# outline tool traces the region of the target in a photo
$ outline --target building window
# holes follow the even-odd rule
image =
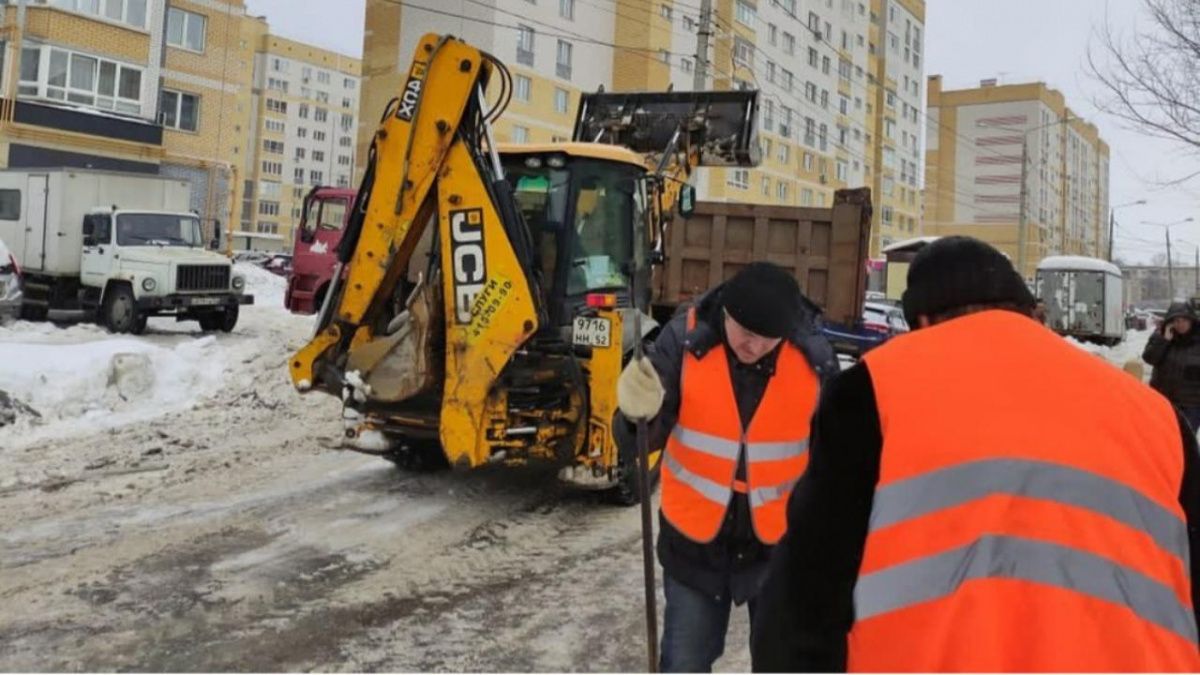
[[[749,188],[749,171],[745,169],[734,169],[727,171],[727,185],[735,188],[744,190]]]
[[[259,221],[256,225],[258,234],[278,234],[278,223]]]
[[[522,25],[518,27],[517,52],[517,62],[523,65],[530,66],[534,66],[534,45],[535,33],[533,28]]]
[[[770,192],[770,186],[771,182],[769,177],[763,176],[761,180],[762,181],[761,188],[762,195],[769,196]]]
[[[810,47],[808,50],[808,61],[809,65],[815,69],[819,67],[819,54],[815,48]]]
[[[23,48],[20,72],[19,94],[80,104],[102,109],[134,114],[142,113],[141,96],[142,70],[113,61],[47,46]]]
[[[352,108],[354,107],[352,98],[343,97],[342,102],[342,108]]]
[[[778,199],[786,201],[788,198],[788,184],[783,181],[778,181],[777,186],[776,195]]]
[[[778,149],[778,161],[783,164],[789,163],[790,159],[790,146],[785,143],[780,143]]]
[[[352,90],[356,89],[356,80],[352,78],[344,78],[343,84],[345,89]]]
[[[258,215],[275,216],[279,214],[279,203],[271,201],[260,201],[258,204]]]
[[[313,135],[313,140],[317,142],[323,142],[326,138],[326,132],[319,130],[314,130]]]
[[[735,62],[747,68],[753,68],[753,61],[754,55],[752,43],[738,36],[735,40],[733,57]]]
[[[570,20],[574,20],[575,0],[559,0],[559,13],[560,17]]]
[[[351,147],[352,143],[352,139],[347,136],[343,136],[339,138],[339,147]]]
[[[263,151],[270,154],[283,154],[284,150],[284,146],[283,142],[271,140],[263,140]]]
[[[337,179],[337,187],[342,188],[348,188],[350,185],[350,180],[348,176],[343,174],[340,174]]]
[[[281,79],[270,77],[272,78],[268,78],[268,89],[273,90],[280,91],[287,94],[288,88],[288,82]]]
[[[813,193],[811,189],[806,188],[801,191],[801,206],[811,206],[813,202]]]
[[[528,143],[529,132],[528,128],[523,126],[515,125],[512,131],[512,139],[514,143]]]
[[[320,185],[323,180],[323,172],[314,170],[309,172],[310,182],[313,185]]]
[[[566,90],[559,88],[555,88],[554,103],[555,113],[564,114],[568,112],[569,104],[569,94]]]
[[[660,13],[661,17],[669,21],[671,21],[673,17],[673,11],[671,6],[663,3],[660,7]]]
[[[307,154],[307,150],[304,148],[296,148],[295,150],[294,159],[297,161],[301,161],[306,159]]]
[[[278,113],[283,114],[287,114],[287,103],[283,101],[268,98],[266,101],[266,108],[268,112]]]
[[[121,23],[141,29],[146,28],[146,12],[147,4],[146,0],[52,0],[48,1],[44,3],[67,10],[96,16],[114,22]]]
[[[337,164],[340,166],[350,166],[351,162],[351,157],[343,155],[339,155],[337,159]]]
[[[282,175],[282,162],[263,161],[261,164],[263,174],[276,175]]]
[[[738,0],[736,4],[736,17],[738,22],[753,29],[755,28],[756,16],[756,11],[754,7],[741,0]]]
[[[514,82],[515,96],[517,100],[526,102],[530,101],[531,95],[532,81],[528,77],[516,74]]]
[[[325,84],[331,84],[331,74],[327,71],[318,71],[317,76],[318,83]]]
[[[200,107],[200,100],[197,95],[165,89],[161,91],[159,122],[162,126],[179,130],[195,132],[198,128],[198,118]]]
[[[297,130],[297,137],[301,139],[308,139],[308,129],[305,127],[298,127]]]
[[[319,163],[324,162],[324,152],[315,150],[312,153],[312,160]]]
[[[783,32],[783,48],[785,52],[790,55],[795,55],[795,39],[793,35],[787,32]]]
[[[556,72],[557,76],[563,79],[570,79],[572,74],[573,46],[572,44],[563,40],[558,40],[557,44],[556,61]]]
[[[167,44],[174,47],[200,52],[204,51],[206,27],[206,16],[179,9],[171,6],[168,11],[167,30]]]
[[[285,60],[280,58],[272,58],[272,70],[275,72],[284,73],[288,72],[288,67],[289,63]]]
[[[21,209],[21,190],[11,189],[0,190],[0,220],[16,221],[20,219]]]
[[[354,116],[350,114],[346,114],[342,113],[340,119],[340,127],[342,131],[347,132],[351,131],[354,126]]]
[[[776,24],[768,24],[768,40],[769,44],[773,46],[777,46],[778,36],[778,30]]]
[[[315,122],[326,122],[328,118],[328,112],[326,109],[317,107],[319,108],[314,108],[313,114],[313,118]]]
[[[304,182],[305,170],[302,168],[294,168],[294,183],[299,184],[303,184]]]

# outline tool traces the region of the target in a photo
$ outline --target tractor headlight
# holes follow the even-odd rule
[[[245,285],[245,281],[244,277],[239,276],[235,276],[232,280],[232,285],[234,289],[239,291],[243,289]]]
[[[155,290],[157,286],[157,281],[152,277],[145,277],[141,283],[143,290],[147,292],[151,292]]]

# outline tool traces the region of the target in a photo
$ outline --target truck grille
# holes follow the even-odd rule
[[[177,275],[176,290],[181,291],[204,291],[225,290],[229,289],[230,279],[230,267],[225,265],[180,265],[177,269]]]

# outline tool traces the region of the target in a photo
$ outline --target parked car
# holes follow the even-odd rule
[[[276,253],[271,255],[268,259],[261,263],[261,266],[267,270],[277,275],[286,277],[291,273],[293,258],[291,254],[283,253]]]
[[[857,358],[895,336],[909,331],[909,327],[900,308],[889,303],[883,302],[868,301],[864,305],[861,321],[852,328],[826,325],[821,329],[839,354]]]
[[[0,321],[14,319],[19,316],[22,302],[22,275],[21,270],[15,258],[8,249],[3,240],[0,240]]]

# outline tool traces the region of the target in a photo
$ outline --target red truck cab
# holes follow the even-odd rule
[[[301,222],[296,232],[291,272],[288,277],[285,304],[289,311],[300,314],[315,314],[320,308],[330,284],[337,262],[337,249],[346,226],[356,194],[355,189],[318,186],[312,189],[305,198]]]

